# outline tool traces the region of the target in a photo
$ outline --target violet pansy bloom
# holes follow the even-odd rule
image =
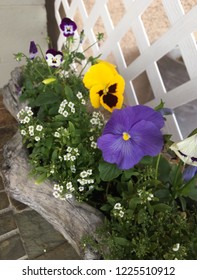
[[[73,36],[75,31],[77,28],[77,27],[76,23],[69,18],[63,18],[60,25],[60,29],[63,31],[63,35],[66,37],[68,37]]]
[[[49,49],[46,53],[46,60],[47,62],[50,67],[59,67],[61,64],[63,60],[63,53],[59,51],[57,51],[53,49]]]
[[[32,41],[30,42],[29,53],[29,58],[33,60],[37,54],[38,52],[38,50],[34,41]]]
[[[164,120],[161,114],[157,112],[151,108],[143,105],[137,105],[135,106],[129,106],[123,109],[115,109],[112,114],[104,129],[102,136],[98,138],[97,142],[98,148],[102,151],[103,159],[107,162],[114,164],[117,164],[119,168],[124,170],[132,168],[136,164],[145,156],[154,156],[158,155],[161,151],[163,146],[163,138],[162,134],[160,130],[164,125]]]

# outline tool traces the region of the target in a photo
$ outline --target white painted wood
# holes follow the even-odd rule
[[[83,25],[84,31],[91,45],[95,40],[94,27],[99,17],[102,18],[107,37],[101,46],[96,45],[91,49],[94,55],[102,54],[102,58],[105,59],[112,53],[115,58],[116,65],[119,71],[126,81],[125,97],[127,104],[138,104],[139,102],[137,94],[133,85],[133,80],[146,71],[155,98],[146,104],[153,107],[158,104],[162,98],[167,107],[174,109],[183,105],[189,102],[197,99],[197,73],[196,69],[197,61],[197,47],[193,33],[197,30],[197,5],[192,8],[186,15],[184,11],[181,0],[161,0],[161,4],[168,18],[171,25],[169,29],[151,45],[142,19],[142,15],[153,2],[153,0],[121,0],[125,7],[125,13],[116,26],[114,28],[108,7],[108,0],[96,0],[95,4],[88,15],[83,0],[73,0],[69,6],[67,0],[55,0],[55,6],[58,25],[61,20],[58,12],[58,8],[62,2],[66,13],[69,17],[73,18],[76,12],[79,12],[83,21]],[[172,90],[168,91],[166,89],[157,64],[157,61],[177,47],[179,48],[190,78],[191,80]],[[135,37],[140,54],[137,58],[128,65],[126,63],[120,42],[124,36],[131,29]],[[166,128],[169,133],[173,134],[174,140],[178,140],[183,138],[174,114],[167,120]],[[58,47],[61,49],[64,39],[61,34],[58,40]]]

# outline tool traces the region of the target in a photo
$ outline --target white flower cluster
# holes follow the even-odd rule
[[[35,137],[35,141],[38,141],[36,142],[40,141],[40,140],[43,135],[42,130],[43,130],[43,126],[41,125],[37,125],[34,127],[33,125],[29,125],[31,126],[28,126],[27,131],[24,129],[21,130],[21,134],[24,136],[28,134],[29,136],[34,137]]]
[[[67,199],[72,198],[72,191],[73,193],[75,189],[74,188],[72,184],[72,182],[67,182],[66,184],[66,188],[68,192],[68,193],[65,194],[65,197],[62,196],[62,193],[64,188],[63,186],[58,184],[54,184],[54,186],[53,191],[54,189],[53,196],[56,198],[61,198],[59,199],[63,200]]]
[[[68,146],[66,151],[68,152],[63,156],[63,158],[65,161],[69,161],[74,162],[80,154],[79,153],[78,148],[73,148],[69,146]]]
[[[58,113],[62,115],[66,118],[68,116],[70,115],[68,114],[74,114],[76,110],[75,109],[75,104],[72,102],[68,102],[66,99],[62,101],[59,108]]]
[[[33,114],[32,109],[31,111],[31,107],[26,106],[26,107],[20,110],[17,115],[17,118],[21,124],[25,124],[30,122],[31,117]]]
[[[137,192],[139,196],[142,200],[141,204],[142,203],[146,203],[145,202],[153,200],[154,196],[150,191],[142,190],[138,190]]]
[[[122,210],[123,208],[120,203],[116,203],[114,206],[114,211],[115,209],[114,214],[114,216],[120,216],[118,217],[123,218],[124,215],[124,211]]]
[[[94,128],[95,126],[99,128],[102,128],[104,124],[104,117],[102,113],[101,112],[97,112],[95,110],[92,114],[92,119],[91,117],[90,122]]]
[[[77,97],[81,102],[81,104],[85,105],[86,103],[85,98],[84,100],[83,96],[81,92],[78,92],[76,96],[77,96]]]
[[[85,185],[89,185],[89,190],[93,189],[94,188],[93,183],[94,185],[94,179],[88,177],[92,175],[92,169],[88,169],[88,170],[80,172],[80,178],[76,180],[78,181],[80,185],[79,190],[81,192],[85,189],[84,187]]]

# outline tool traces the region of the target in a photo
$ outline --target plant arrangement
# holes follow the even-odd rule
[[[73,198],[81,202],[85,201],[103,212],[105,217],[103,224],[97,231],[98,238],[96,242],[91,236],[85,236],[81,243],[83,247],[89,246],[100,255],[102,259],[171,259],[197,259],[197,212],[196,208],[197,194],[197,131],[192,132],[186,139],[174,144],[170,135],[163,135],[162,130],[165,124],[165,114],[171,112],[162,102],[154,109],[144,105],[129,106],[124,104],[124,79],[118,72],[114,65],[95,57],[85,57],[85,51],[80,51],[85,35],[83,31],[76,37],[77,24],[69,18],[64,18],[60,24],[65,40],[63,50],[59,51],[51,48],[44,54],[38,44],[30,42],[29,57],[21,53],[14,55],[19,62],[25,56],[26,64],[23,68],[23,86],[20,91],[20,101],[24,103],[24,107],[18,114],[19,125],[24,144],[28,150],[30,163],[32,167],[31,174],[38,184],[47,179],[54,181],[54,188],[51,192],[55,199],[68,200]],[[103,39],[103,34],[98,34],[96,43]],[[108,112],[107,117],[104,110]]]

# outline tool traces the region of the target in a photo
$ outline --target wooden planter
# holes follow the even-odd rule
[[[90,234],[94,236],[95,229],[102,223],[103,216],[99,211],[84,203],[78,203],[73,199],[64,201],[57,199],[53,196],[53,185],[51,181],[47,181],[39,185],[36,185],[34,179],[28,175],[31,168],[28,162],[27,152],[22,143],[22,138],[19,131],[13,137],[4,147],[4,161],[2,169],[2,174],[6,190],[11,197],[27,205],[36,211],[57,229],[73,247],[75,249],[82,259],[96,259],[99,257],[87,247],[85,251],[82,249],[81,238],[85,235]],[[8,111],[16,118],[16,115],[21,108],[21,104],[19,102],[19,91],[22,81],[21,68],[16,68],[11,74],[11,79],[7,85],[3,88],[3,101]]]

